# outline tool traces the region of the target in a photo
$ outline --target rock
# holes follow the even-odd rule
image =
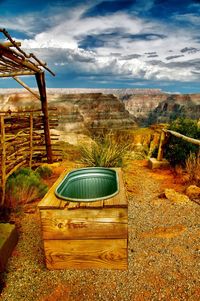
[[[0,226],[0,271],[3,271],[8,260],[8,259],[12,252],[17,242],[18,238],[18,236],[17,231],[15,225],[7,223],[1,223]]]
[[[187,203],[191,200],[184,194],[182,194],[177,192],[173,189],[165,189],[165,195],[168,200],[173,202],[176,203]]]
[[[196,199],[200,198],[200,187],[199,187],[195,185],[189,185],[191,186],[187,187],[186,192],[185,192],[187,196],[191,199]]]

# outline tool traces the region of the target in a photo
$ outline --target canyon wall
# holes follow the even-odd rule
[[[134,116],[137,123],[142,126],[157,123],[167,123],[177,118],[178,117],[182,117],[194,119],[200,119],[200,94],[187,94],[183,95],[179,94],[164,94],[161,93],[152,95],[147,94],[141,95],[137,94],[125,96],[120,97],[129,113]]]
[[[116,129],[123,129],[132,128],[135,124],[134,120],[126,109],[124,103],[115,96],[111,94],[93,93],[80,94],[48,94],[48,101],[49,107],[56,107],[58,111],[59,126],[58,126],[57,130],[61,131],[79,133],[84,133],[92,129],[99,129],[103,128]],[[0,97],[0,110],[11,110],[13,111],[19,109],[31,108],[33,109],[40,108],[40,101],[29,93],[12,93],[7,95],[1,94]]]
[[[87,133],[88,130],[105,128],[114,129],[122,129],[133,128],[137,126],[148,126],[157,123],[166,123],[180,116],[196,119],[200,119],[200,94],[189,94],[185,95],[177,94],[168,94],[156,89],[154,90],[139,90],[129,89],[101,90],[106,93],[97,93],[97,90],[88,90],[92,93],[81,93],[78,88],[76,93],[71,94],[71,89],[47,89],[48,95],[48,102],[50,107],[54,107],[58,108],[59,126],[57,130],[70,133]],[[6,94],[0,93],[0,110],[13,110],[25,108],[40,108],[40,101],[29,93],[24,92],[13,93],[14,91]],[[117,95],[107,93],[113,92]]]

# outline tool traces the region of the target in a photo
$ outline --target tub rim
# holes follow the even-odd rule
[[[119,178],[118,173],[115,169],[107,167],[82,167],[84,168],[80,168],[74,169],[67,173],[62,180],[58,185],[55,190],[54,193],[58,198],[63,200],[66,201],[81,203],[95,202],[112,198],[119,193],[120,189],[119,186]],[[115,192],[111,194],[102,197],[94,198],[90,198],[84,199],[78,198],[80,199],[74,198],[66,197],[59,194],[57,190],[71,173],[73,173],[79,170],[91,170],[93,169],[102,170],[102,169],[106,170],[110,170],[114,172],[116,180],[117,188]]]

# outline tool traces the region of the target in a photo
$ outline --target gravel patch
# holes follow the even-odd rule
[[[142,164],[134,164],[125,170],[124,178],[127,186],[129,205],[129,234],[128,257],[129,262],[127,271],[109,270],[58,270],[50,271],[46,269],[44,262],[44,256],[41,236],[40,223],[38,211],[31,214],[23,214],[20,220],[20,236],[18,244],[8,262],[7,269],[3,275],[3,280],[6,284],[0,297],[0,301],[81,301],[108,301],[112,300],[127,301],[153,300],[180,301],[195,301],[200,300],[200,269],[199,236],[200,232],[199,221],[200,206],[195,203],[175,204],[157,197],[163,190],[165,178],[154,177],[152,172]]]

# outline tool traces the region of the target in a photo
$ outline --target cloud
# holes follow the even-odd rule
[[[195,53],[200,51],[200,49],[199,49],[192,47],[186,47],[182,49],[181,48],[180,52],[185,53],[192,54],[190,53]]]
[[[119,10],[115,7],[112,11],[108,9],[109,15],[102,13],[93,17],[89,11],[103,3],[99,1],[91,2],[86,1],[69,10],[64,7],[53,14],[53,10],[49,11],[45,22],[39,20],[35,29],[40,31],[27,39],[22,40],[23,47],[32,52],[36,52],[39,58],[47,61],[52,70],[59,74],[65,74],[69,76],[73,74],[96,78],[102,77],[111,78],[150,80],[154,81],[165,80],[170,81],[177,80],[185,82],[190,80],[199,81],[199,76],[197,66],[199,66],[198,59],[198,41],[195,40],[196,32],[193,27],[182,28],[178,27],[176,23],[165,24],[162,20],[144,18],[134,15],[125,9],[123,11]],[[23,22],[23,27],[26,27],[27,32],[32,32],[33,22],[40,19],[39,16],[31,15],[27,14]],[[19,20],[12,26],[17,28],[22,26],[22,15]],[[154,1],[150,1],[152,5],[146,6],[146,10],[151,10]],[[139,9],[138,1],[134,1],[134,5]],[[107,6],[111,5],[111,1],[105,1]],[[169,56],[169,52],[173,52],[173,55]],[[122,1],[117,4],[120,6]]]
[[[184,57],[184,55],[176,55],[172,56],[169,56],[164,59],[169,60],[170,60],[182,57]]]

